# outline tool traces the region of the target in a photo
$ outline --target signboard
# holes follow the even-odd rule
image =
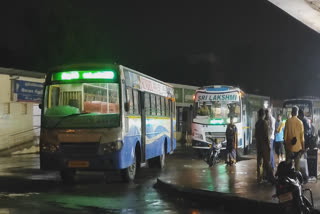
[[[16,95],[16,100],[19,102],[28,102],[41,103],[42,96],[43,92],[43,85],[42,83],[34,82],[19,80],[14,80],[14,92]]]
[[[140,89],[143,91],[145,91],[157,94],[163,96],[168,97],[172,97],[174,93],[172,88],[148,78],[141,76],[128,70],[124,68],[125,83],[126,85],[127,86],[135,88]]]
[[[211,93],[197,93],[196,96],[196,102],[206,102],[223,101],[239,101],[239,96],[238,92],[234,92],[230,93],[225,93],[221,94],[215,93],[209,94]]]
[[[147,78],[140,76],[140,89],[145,91],[161,95],[166,97],[174,95],[173,94],[173,89],[168,87],[165,85],[159,83]]]

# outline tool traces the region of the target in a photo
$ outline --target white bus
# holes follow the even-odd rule
[[[120,65],[74,65],[59,67],[49,72],[46,77],[42,107],[41,122],[40,151],[40,165],[42,170],[60,170],[61,178],[67,182],[73,182],[76,170],[96,170],[103,171],[115,169],[120,170],[124,180],[129,181],[135,178],[137,168],[148,161],[150,167],[163,167],[166,154],[171,152],[176,148],[175,133],[175,103],[173,87],[168,84],[146,75]]]
[[[197,90],[194,97],[194,116],[192,124],[192,147],[201,153],[202,153],[211,148],[212,143],[222,143],[225,148],[226,136],[225,134],[227,125],[230,123],[230,117],[232,116],[238,131],[238,150],[242,153],[247,153],[250,145],[252,142],[252,128],[255,124],[257,118],[256,113],[259,108],[267,108],[270,104],[270,98],[257,95],[247,95],[239,88],[231,86],[225,86],[216,85],[212,86],[207,86]],[[208,115],[201,115],[199,108],[205,104],[208,107],[209,113]]]

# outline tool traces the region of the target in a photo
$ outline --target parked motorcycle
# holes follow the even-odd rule
[[[302,175],[299,171],[295,171],[293,167],[292,168],[292,163],[288,163],[284,161],[279,164],[276,174],[276,194],[273,196],[278,198],[280,204],[286,213],[295,214],[295,213],[300,214],[307,214],[311,213],[311,209],[313,208],[313,200],[312,191],[309,189],[303,189],[302,187],[303,179]],[[310,201],[305,195],[305,192],[309,192]]]
[[[215,140],[212,144],[211,148],[210,149],[207,153],[205,157],[205,160],[206,162],[209,166],[210,167],[214,166],[218,161],[219,159],[219,155],[221,151],[222,145],[222,143],[219,143]]]

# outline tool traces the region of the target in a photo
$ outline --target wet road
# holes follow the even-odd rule
[[[107,182],[104,178],[103,173],[83,172],[77,174],[77,179],[76,184],[72,186],[68,186],[61,183],[58,173],[52,172],[44,172],[39,170],[39,155],[34,154],[30,155],[21,155],[3,158],[0,158],[0,214],[33,213],[102,213],[190,213],[194,214],[199,213],[224,213],[223,211],[217,210],[202,209],[201,206],[189,201],[185,201],[181,198],[175,198],[168,195],[160,194],[157,190],[153,188],[157,177],[161,176],[162,172],[156,169],[142,168],[137,178],[135,183],[128,184],[121,182],[119,173],[108,173],[108,177]],[[167,165],[173,165],[177,162],[180,164],[186,157],[178,153],[167,158]],[[200,159],[196,161],[202,162]]]

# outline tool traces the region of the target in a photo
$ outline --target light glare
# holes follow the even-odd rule
[[[86,79],[113,79],[114,77],[114,73],[111,71],[102,71],[100,72],[91,72],[83,73],[83,78]]]
[[[63,80],[66,80],[79,79],[79,72],[75,71],[71,71],[69,72],[63,72],[61,76],[62,81]]]

